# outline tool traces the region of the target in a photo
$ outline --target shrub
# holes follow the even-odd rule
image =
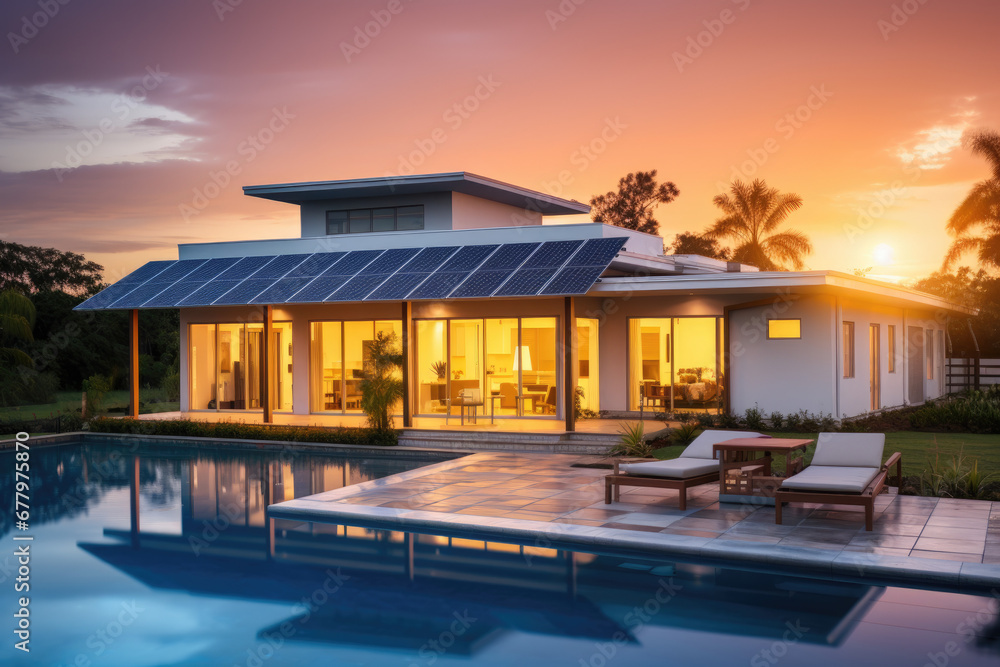
[[[619,437],[619,442],[608,451],[608,456],[623,456],[647,458],[652,455],[652,445],[645,438],[643,422],[639,421],[632,424],[625,423],[621,424],[621,429]]]
[[[93,375],[83,382],[83,389],[86,394],[86,417],[92,417],[101,413],[104,408],[104,399],[106,395],[111,389],[111,379],[102,375]]]
[[[802,428],[802,417],[797,413],[790,413],[786,418],[785,422],[786,430],[793,432],[801,432]]]
[[[745,412],[745,422],[747,427],[752,430],[757,431],[764,429],[765,426],[762,412],[756,405],[752,408],[747,408]]]
[[[770,425],[772,430],[780,431],[782,429],[784,421],[784,416],[782,412],[776,411],[771,412],[769,417]]]
[[[396,446],[398,433],[394,430],[382,431],[367,428],[347,427],[310,427],[249,424],[228,421],[216,422],[205,422],[186,420],[138,420],[130,418],[115,418],[99,417],[90,420],[90,431],[100,433],[169,436],[186,436],[233,439],[238,439],[380,446]]]
[[[979,433],[1000,433],[1000,385],[994,385],[986,390],[971,390],[963,394],[921,408],[910,415],[910,423],[913,428],[924,429],[951,430]]]
[[[698,424],[705,429],[715,428],[717,420],[716,415],[706,412],[704,413],[698,413],[695,417]]]
[[[836,420],[833,418],[832,413],[825,413],[819,412],[818,418],[819,430],[823,432],[831,432],[837,430]]]
[[[161,387],[164,392],[165,401],[170,402],[175,402],[180,400],[180,376],[179,372],[172,372],[164,377]]]
[[[739,417],[727,412],[719,414],[719,427],[726,429],[738,429],[741,425],[741,421]]]
[[[27,404],[43,404],[56,402],[56,393],[59,388],[58,378],[52,373],[48,372],[36,373],[25,379],[24,386],[24,397]]]
[[[981,474],[978,468],[978,461],[973,460],[971,466],[967,462],[966,458],[960,449],[958,454],[952,457],[951,462],[942,464],[938,454],[934,460],[928,462],[928,467],[923,470],[919,479],[921,495],[957,498],[966,498],[977,499],[985,497],[990,478]]]
[[[398,335],[394,332],[387,333],[379,331],[369,345],[370,354],[365,364],[364,377],[360,385],[361,395],[360,406],[367,416],[370,427],[378,431],[388,431],[392,429],[392,407],[404,397],[404,383],[396,372],[402,369],[402,355],[398,345]]]
[[[820,424],[814,415],[802,409],[799,413],[800,417],[801,431],[809,433],[818,432],[820,429]]]
[[[699,424],[693,421],[689,421],[674,429],[670,434],[670,439],[673,444],[678,445],[689,445],[695,438],[701,429]]]

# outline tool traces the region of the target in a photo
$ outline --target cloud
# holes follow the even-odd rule
[[[951,122],[940,123],[928,128],[917,131],[915,138],[896,148],[895,155],[907,166],[915,166],[921,169],[934,170],[943,168],[951,159],[951,154],[961,146],[962,135],[980,115],[978,111],[971,109],[961,109],[951,115]],[[976,98],[972,96],[963,98],[964,103],[971,104]]]

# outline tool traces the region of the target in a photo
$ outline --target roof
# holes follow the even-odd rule
[[[457,192],[521,208],[539,212],[544,215],[564,215],[589,213],[591,207],[582,203],[553,196],[463,171],[447,173],[380,177],[340,180],[244,186],[244,194],[270,200],[295,204],[311,201],[344,199],[364,197],[451,192]]]

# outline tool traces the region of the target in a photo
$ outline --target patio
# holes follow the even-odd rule
[[[784,525],[774,525],[774,507],[718,502],[718,485],[708,484],[689,490],[688,510],[678,511],[675,491],[623,486],[621,501],[607,505],[603,503],[605,469],[571,466],[601,461],[595,457],[555,454],[481,453],[394,476],[273,506],[271,514],[279,518],[334,520],[348,516],[381,518],[399,527],[413,518],[423,523],[460,524],[481,516],[483,525],[539,527],[539,523],[585,526],[596,539],[614,535],[678,536],[680,543],[727,552],[750,550],[751,545],[809,550],[813,558],[829,563],[837,556],[874,556],[871,562],[923,562],[927,559],[965,563],[1000,564],[1000,503],[884,494],[877,499],[874,530],[866,533],[860,508],[819,505],[788,505],[784,511]],[[989,568],[990,576],[1000,577],[1000,568]]]

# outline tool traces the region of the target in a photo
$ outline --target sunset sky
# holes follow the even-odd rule
[[[815,247],[806,268],[844,270],[873,266],[872,277],[914,279],[938,268],[948,243],[944,223],[973,182],[987,177],[986,164],[960,147],[966,128],[999,128],[1000,3],[993,0],[838,0],[714,0],[707,2],[507,1],[503,2],[186,0],[4,0],[0,10],[0,239],[79,252],[105,265],[110,283],[149,259],[176,258],[177,243],[298,236],[298,214],[294,206],[244,197],[241,185],[464,170],[584,202],[612,188],[629,171],[654,169],[677,185],[681,196],[658,210],[662,236],[705,229],[718,215],[711,198],[734,178],[763,177],[770,185],[805,199],[788,226],[808,233]],[[238,174],[225,184],[226,163]]]

